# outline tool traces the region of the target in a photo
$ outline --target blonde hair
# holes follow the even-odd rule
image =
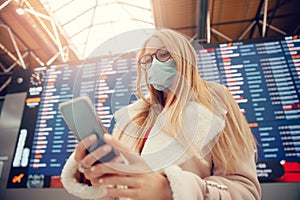
[[[164,29],[157,31],[146,41],[137,56],[137,60],[144,55],[148,42],[153,38],[158,38],[165,46],[176,63],[177,69],[177,74],[171,92],[167,93],[166,103],[161,91],[155,90],[151,85],[146,83],[146,87],[149,92],[148,96],[145,96],[142,91],[142,87],[143,80],[147,80],[145,71],[137,66],[137,92],[145,106],[139,110],[138,114],[134,116],[133,122],[140,127],[138,135],[132,148],[137,152],[141,151],[144,136],[153,125],[157,117],[160,112],[165,112],[166,122],[163,128],[166,133],[177,139],[178,142],[184,145],[189,144],[185,134],[180,131],[180,125],[183,115],[183,110],[189,102],[194,101],[203,105],[217,115],[221,115],[215,107],[219,106],[228,111],[229,118],[232,119],[232,115],[236,115],[239,111],[238,107],[234,107],[235,101],[231,99],[229,104],[225,104],[227,97],[219,100],[215,96],[220,94],[215,93],[214,88],[200,77],[197,67],[197,55],[193,47],[185,36],[175,31]],[[255,141],[249,128],[240,128],[238,123],[247,124],[246,122],[239,119],[235,121],[229,122],[226,118],[226,126],[231,125],[231,130],[225,128],[222,132],[217,143],[212,151],[214,162],[219,162],[229,171],[234,171],[230,162],[237,160],[245,153],[253,152],[255,145]],[[189,152],[197,157],[201,157],[194,146],[189,146]],[[122,130],[119,135],[119,139],[123,139],[125,130]],[[244,147],[242,151],[239,147]],[[165,109],[161,110],[162,106]],[[230,109],[233,109],[232,113]]]

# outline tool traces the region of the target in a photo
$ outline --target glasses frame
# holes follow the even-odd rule
[[[138,62],[138,64],[141,68],[147,70],[145,69],[149,69],[152,65],[153,60],[153,56],[155,56],[155,59],[161,62],[166,62],[171,58],[171,54],[170,53],[167,49],[161,48],[160,48],[154,53],[150,54],[146,54],[141,57]],[[169,54],[168,58],[165,60],[163,60],[159,59],[158,54],[158,53],[163,50],[163,51],[167,51]],[[151,62],[149,65],[150,66],[146,66],[145,67],[146,63],[142,63],[141,61],[143,57],[144,58],[148,56],[150,58]]]

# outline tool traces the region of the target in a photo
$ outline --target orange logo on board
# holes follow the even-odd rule
[[[12,180],[12,183],[21,183],[21,181],[24,176],[24,174],[22,173],[17,176],[14,176]]]

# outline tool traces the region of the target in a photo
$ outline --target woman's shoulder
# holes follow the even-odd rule
[[[141,99],[136,100],[136,101],[121,108],[114,113],[114,117],[117,119],[126,117],[133,116],[142,109],[146,107],[147,105],[145,101]]]

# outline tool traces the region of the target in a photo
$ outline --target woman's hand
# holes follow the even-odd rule
[[[124,162],[116,162],[108,163],[107,167],[108,167],[113,171],[107,173],[111,173],[112,175],[100,178],[99,181],[101,184],[114,185],[124,185],[126,189],[118,187],[111,187],[107,189],[108,196],[115,197],[127,197],[138,200],[157,199],[157,200],[161,199],[163,200],[172,199],[172,195],[167,178],[161,174],[156,172],[153,172],[146,163],[143,158],[141,158],[139,154],[133,152],[128,148],[110,135],[106,134],[104,138],[105,142],[109,145],[113,147],[120,155],[127,160]],[[97,170],[95,166],[95,173]],[[118,172],[115,174],[112,172]]]
[[[93,134],[81,140],[78,144],[75,150],[75,154],[74,158],[75,160],[78,164],[78,171],[84,174],[86,178],[90,179],[92,181],[94,177],[92,176],[91,175],[90,170],[94,163],[102,157],[109,153],[112,149],[109,145],[104,145],[98,148],[94,151],[88,154],[86,154],[86,150],[97,141],[97,136]]]
[[[131,150],[108,134],[105,134],[104,139],[107,144],[99,148],[93,152],[85,156],[85,149],[95,142],[96,138],[91,137],[83,140],[77,145],[75,157],[76,161],[83,163],[79,167],[90,168],[86,170],[82,170],[84,174],[92,183],[94,185],[102,184],[107,185],[107,195],[110,197],[128,197],[134,199],[141,199],[145,200],[150,199],[172,199],[172,195],[167,178],[161,174],[151,170],[143,159],[138,154],[131,151]],[[110,152],[113,147],[117,151],[119,155],[111,161],[106,163],[100,163],[92,166],[96,160]],[[119,187],[113,187],[117,185]]]
[[[117,175],[113,175],[105,177],[100,179],[100,184],[111,185],[119,185],[119,187],[109,187],[106,189],[108,197],[121,198],[125,198],[125,197],[137,200],[165,200],[172,199],[172,195],[167,178],[162,175],[158,173],[144,173],[142,174],[137,174]],[[120,187],[120,185],[124,186],[126,187]]]

